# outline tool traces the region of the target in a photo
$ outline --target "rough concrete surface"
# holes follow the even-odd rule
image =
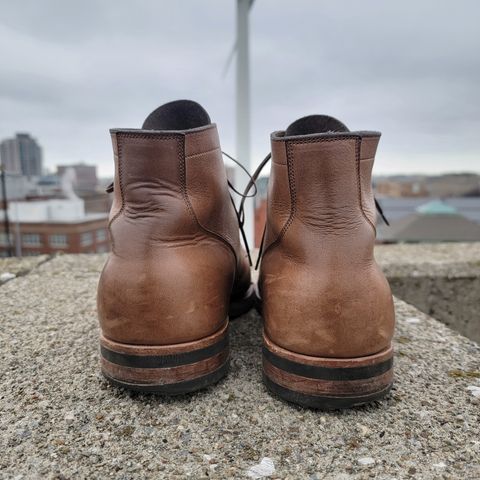
[[[233,322],[231,330],[232,348],[231,370],[227,379],[201,393],[170,399],[124,392],[109,385],[99,373],[95,292],[98,275],[105,256],[59,256],[0,287],[1,386],[0,390],[1,478],[102,478],[130,479],[139,478],[247,478],[266,466],[271,478],[292,479],[327,479],[480,478],[480,347],[401,301],[396,302],[398,325],[396,336],[396,384],[389,398],[371,405],[341,412],[320,412],[294,407],[270,396],[261,383],[260,318],[253,312]]]
[[[0,262],[0,285],[18,276],[22,276],[28,274],[33,269],[49,259],[48,255],[39,255],[37,256],[30,256],[18,258],[15,257],[11,258],[3,258]]]

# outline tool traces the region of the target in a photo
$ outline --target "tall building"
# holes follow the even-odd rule
[[[15,137],[3,140],[0,144],[0,156],[1,162],[7,173],[17,174],[21,174],[29,177],[42,175],[42,151],[36,140],[27,133],[17,133]]]
[[[79,164],[73,165],[62,165],[57,167],[57,176],[62,177],[67,169],[73,169],[75,173],[75,179],[74,184],[75,190],[80,191],[91,191],[95,190],[98,185],[97,171],[97,167],[93,165]]]
[[[0,144],[0,160],[3,167],[6,173],[11,174],[21,174],[21,165],[18,144],[14,139],[4,139]]]

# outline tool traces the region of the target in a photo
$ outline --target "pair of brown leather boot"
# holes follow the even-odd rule
[[[376,132],[352,132],[332,117],[310,115],[295,122],[284,131],[272,133],[272,163],[268,194],[267,221],[262,247],[258,289],[251,283],[249,262],[239,240],[240,217],[231,198],[215,125],[201,106],[191,101],[175,101],[156,109],[145,121],[141,129],[115,129],[111,131],[115,160],[114,198],[109,223],[112,251],[102,273],[98,289],[98,311],[101,328],[101,361],[103,374],[115,384],[137,390],[173,394],[186,393],[211,385],[227,374],[229,358],[228,321],[257,305],[264,319],[263,369],[265,385],[280,397],[305,406],[320,408],[343,408],[367,402],[384,395],[392,385],[392,342],[394,315],[391,291],[373,256],[375,233],[375,204],[371,186],[371,171],[380,134]]]

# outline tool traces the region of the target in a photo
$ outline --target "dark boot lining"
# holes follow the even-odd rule
[[[305,135],[319,133],[349,132],[349,129],[340,121],[332,117],[325,115],[309,115],[301,118],[292,123],[285,131],[285,136]]]
[[[211,124],[210,117],[204,108],[196,102],[189,100],[177,100],[165,104],[159,107],[148,115],[141,128],[145,130],[160,130],[164,131],[175,130],[187,130],[209,125]]]

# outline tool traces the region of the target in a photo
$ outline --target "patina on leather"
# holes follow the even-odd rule
[[[390,346],[394,327],[394,312],[391,292],[388,283],[375,261],[373,250],[375,239],[375,205],[371,185],[371,172],[380,136],[379,132],[351,132],[340,122],[327,116],[311,116],[297,121],[285,131],[275,132],[271,135],[272,163],[268,194],[267,219],[264,249],[259,276],[259,291],[261,297],[266,336],[277,345],[292,352],[318,357],[341,358],[361,357],[375,354]]]
[[[240,299],[250,286],[250,269],[239,239],[237,218],[231,201],[216,127],[200,105],[189,101],[177,101],[160,107],[148,117],[142,129],[111,129],[115,163],[114,197],[109,226],[112,250],[101,276],[98,288],[98,313],[103,336],[116,342],[141,345],[168,345],[194,341],[212,335],[226,325],[231,294]]]

